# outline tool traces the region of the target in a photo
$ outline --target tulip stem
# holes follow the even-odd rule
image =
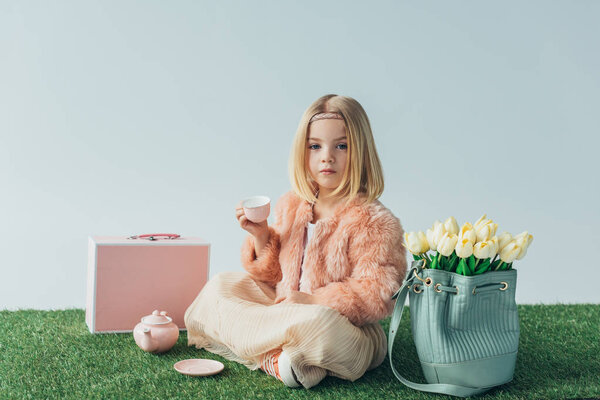
[[[495,269],[495,271],[499,269],[502,265],[504,263],[502,260]]]
[[[428,264],[431,265],[431,260],[427,254],[428,253],[424,253],[421,255],[427,262],[428,260]]]

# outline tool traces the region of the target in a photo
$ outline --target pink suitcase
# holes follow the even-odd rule
[[[199,238],[183,237],[173,234],[150,234],[128,237],[118,237],[96,236],[89,237],[87,281],[86,320],[90,332],[95,333],[118,332],[131,332],[143,316],[150,314],[155,310],[166,311],[181,330],[185,329],[184,313],[208,280],[209,274],[210,244]]]

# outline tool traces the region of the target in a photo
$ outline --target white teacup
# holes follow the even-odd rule
[[[254,196],[243,200],[242,205],[245,215],[250,221],[255,223],[259,223],[267,219],[270,213],[270,198],[266,196]]]

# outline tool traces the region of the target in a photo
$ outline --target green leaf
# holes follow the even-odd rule
[[[479,264],[477,267],[476,272],[475,270],[474,275],[478,275],[487,272],[489,269],[491,259],[489,258],[479,263],[481,264]]]
[[[442,255],[441,257],[440,264],[442,270],[448,271],[449,269],[449,261],[448,257]]]
[[[460,259],[455,253],[452,255],[456,256],[451,260],[450,267],[450,272],[455,272],[457,268],[458,264],[460,260]]]
[[[414,254],[413,253],[413,257],[415,261],[417,261],[421,259],[420,257]]]
[[[473,275],[475,270],[475,266],[476,260],[473,254],[468,259],[467,263],[466,263],[468,268],[466,269],[467,273],[466,275],[469,276]]]
[[[433,269],[439,269],[438,261],[439,255],[438,253],[435,257],[434,255],[432,262],[431,267]]]
[[[460,259],[460,260],[456,269],[456,273],[462,275],[466,275],[467,264],[465,259]]]

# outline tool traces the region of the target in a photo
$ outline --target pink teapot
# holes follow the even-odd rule
[[[141,322],[136,325],[133,331],[133,335],[136,343],[139,347],[145,351],[153,353],[159,353],[164,352],[172,348],[177,341],[179,336],[179,329],[177,325],[172,322],[172,318],[168,317],[166,311],[159,312],[158,310],[154,310],[152,314],[141,318]]]

